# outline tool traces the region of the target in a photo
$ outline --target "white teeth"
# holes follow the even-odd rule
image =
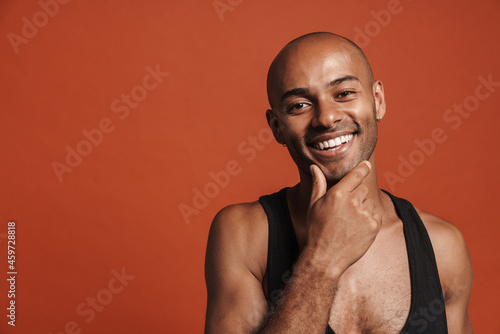
[[[334,148],[341,145],[341,144],[349,142],[353,137],[353,134],[348,134],[350,135],[340,136],[333,139],[325,140],[326,141],[316,143],[315,146],[316,148],[321,150],[325,149]]]

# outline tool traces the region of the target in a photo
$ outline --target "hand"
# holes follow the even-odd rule
[[[381,224],[381,217],[374,212],[375,208],[374,202],[368,198],[369,188],[362,182],[372,169],[369,161],[362,161],[335,185],[327,191],[327,185],[325,177],[317,165],[310,165],[312,177],[312,190],[307,218],[308,226],[307,246],[318,251],[320,261],[335,273],[340,275],[363,256],[376,238]]]

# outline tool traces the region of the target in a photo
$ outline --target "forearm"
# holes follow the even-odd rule
[[[284,290],[280,300],[275,310],[269,316],[265,322],[255,334],[282,333],[324,333],[327,325],[331,308],[335,294],[339,275],[332,274],[327,268],[321,265],[314,256],[314,252],[309,250],[304,250],[295,267],[294,273]]]

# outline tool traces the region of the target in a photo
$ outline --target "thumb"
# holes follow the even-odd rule
[[[324,175],[321,171],[319,167],[314,164],[310,165],[310,169],[312,177],[312,187],[309,208],[311,208],[317,200],[326,194],[327,186],[326,180]]]

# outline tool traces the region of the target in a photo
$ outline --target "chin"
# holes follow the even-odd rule
[[[334,185],[339,181],[352,170],[361,162],[370,158],[370,156],[366,157],[366,154],[357,154],[353,157],[345,157],[341,160],[330,164],[326,164],[316,163],[320,168],[325,176],[326,180],[329,185]]]
[[[333,170],[327,170],[325,171],[322,167],[323,174],[324,174],[328,184],[331,186],[337,183],[346,175],[357,165],[355,164],[353,165],[344,165],[339,167],[341,168],[337,168]]]

